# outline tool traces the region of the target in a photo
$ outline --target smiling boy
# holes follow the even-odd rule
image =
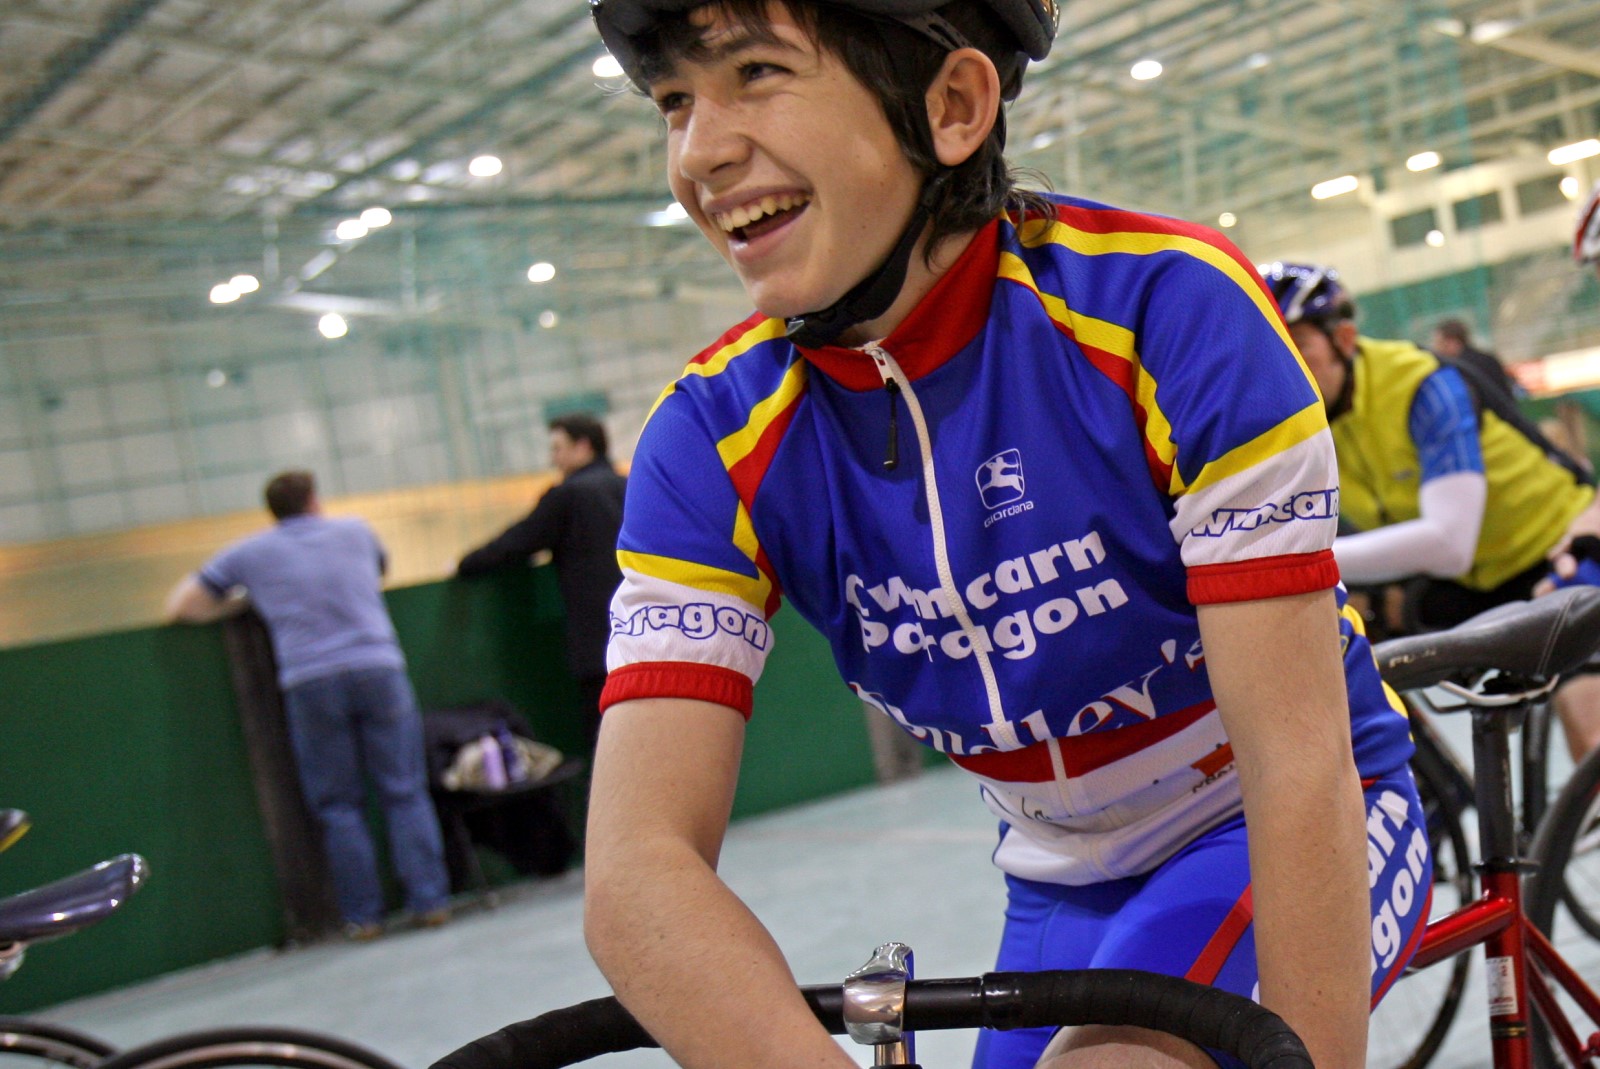
[[[757,311],[696,357],[653,409],[632,462],[588,840],[585,925],[591,951],[623,1001],[681,1065],[851,1066],[851,1060],[812,1019],[770,934],[716,874],[745,728],[781,594],[830,640],[838,669],[856,694],[975,777],[1002,830],[994,856],[1010,894],[998,968],[1146,967],[1255,995],[1301,1032],[1319,1066],[1362,1065],[1367,1010],[1410,957],[1431,878],[1404,719],[1386,699],[1356,617],[1341,610],[1330,510],[1297,510],[1294,501],[1325,499],[1338,482],[1322,403],[1252,265],[1215,233],[1180,222],[1017,189],[1004,157],[1003,101],[1016,97],[1026,64],[1049,53],[1058,14],[1048,0],[853,0],[845,4],[604,0],[592,8],[605,43],[663,115],[671,191],[737,274]],[[978,1066],[1025,1069],[1044,1055],[1062,1066],[1234,1064],[1223,1056],[1141,1029],[985,1033]]]

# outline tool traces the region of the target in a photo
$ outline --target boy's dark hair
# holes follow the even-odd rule
[[[598,419],[589,413],[568,413],[548,420],[548,430],[561,430],[574,441],[584,440],[590,444],[597,459],[607,458],[608,452],[608,440],[604,427]]]
[[[315,480],[311,472],[303,470],[289,470],[273,476],[266,485],[264,492],[265,503],[274,518],[280,520],[305,514],[315,493]]]
[[[925,259],[948,237],[982,227],[1004,210],[1054,214],[1047,201],[1037,192],[1017,189],[1017,175],[1004,158],[1005,118],[1003,106],[985,143],[955,168],[944,168],[934,153],[924,94],[950,51],[901,23],[810,0],[785,1],[789,12],[817,46],[839,58],[855,78],[876,98],[905,154],[926,182],[942,171],[947,174],[931,210],[931,229]],[[996,64],[1004,100],[1013,99],[1019,91],[1026,58],[1012,33],[982,4],[957,0],[936,11]],[[638,53],[640,78],[646,85],[669,73],[677,61],[704,55],[700,28],[689,20],[690,11],[661,15],[653,28],[629,40]],[[759,37],[770,32],[766,0],[711,0],[708,5]]]

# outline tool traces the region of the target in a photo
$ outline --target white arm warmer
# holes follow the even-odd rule
[[[1487,494],[1487,478],[1479,472],[1457,472],[1424,482],[1419,491],[1420,518],[1337,538],[1333,548],[1342,579],[1348,584],[1361,585],[1391,581],[1421,574],[1454,580],[1469,571],[1476,551]]]

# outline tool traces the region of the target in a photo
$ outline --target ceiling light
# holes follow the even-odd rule
[[[228,383],[228,377],[226,372],[219,368],[213,368],[206,373],[205,380],[207,386],[214,389],[220,388]]]
[[[1564,197],[1569,200],[1576,200],[1581,192],[1581,183],[1575,176],[1567,175],[1560,180],[1559,187]]]
[[[1445,243],[1445,235],[1439,229],[1434,229],[1427,232],[1424,238],[1425,243],[1429,246],[1435,248],[1442,247]]]
[[[1517,20],[1503,19],[1490,19],[1473,25],[1470,30],[1468,36],[1471,41],[1476,44],[1488,44],[1508,36],[1518,28]]]
[[[614,78],[623,75],[624,71],[620,63],[608,52],[595,60],[592,66],[592,72],[596,77],[605,78]]]
[[[318,331],[326,338],[331,340],[340,338],[348,334],[348,325],[343,316],[333,312],[329,312],[320,317],[318,321]]]
[[[221,304],[230,303],[239,299],[241,294],[235,287],[228,283],[218,283],[211,288],[209,295],[210,303]]]
[[[260,287],[259,280],[253,275],[245,273],[233,276],[227,284],[235,290],[240,295],[256,292]]]
[[[392,215],[387,209],[380,206],[376,206],[363,210],[359,217],[359,221],[370,230],[380,228],[389,224],[392,220]]]
[[[473,158],[468,165],[468,171],[472,176],[482,178],[492,177],[499,174],[503,168],[503,164],[499,157],[492,155],[484,154]]]
[[[1234,213],[1225,211],[1220,214],[1218,218],[1218,225],[1223,228],[1231,228],[1237,224],[1237,217]]]
[[[544,310],[538,317],[538,322],[541,327],[547,329],[553,328],[559,323],[559,318],[556,312],[552,310]]]
[[[1159,77],[1163,72],[1163,66],[1158,60],[1147,58],[1136,61],[1130,69],[1130,77],[1137,81],[1147,81]]]
[[[530,283],[541,284],[552,280],[556,274],[556,269],[554,265],[548,262],[541,261],[530,266],[527,271],[527,277]]]
[[[1595,156],[1600,154],[1600,139],[1591,138],[1586,140],[1558,147],[1549,151],[1547,158],[1551,164],[1558,166]]]
[[[1411,155],[1406,161],[1406,168],[1412,172],[1419,172],[1439,166],[1442,161],[1439,152],[1428,150]]]
[[[1034,135],[1030,142],[1030,149],[1037,151],[1047,148],[1054,144],[1057,139],[1057,134],[1053,131],[1046,131]]]
[[[1359,187],[1359,179],[1353,175],[1344,175],[1336,178],[1317,183],[1311,190],[1311,195],[1314,199],[1323,200],[1352,192]]]
[[[680,225],[688,220],[688,213],[680,203],[672,200],[663,210],[645,213],[644,221],[648,226],[658,227]]]
[[[347,241],[353,241],[365,237],[369,230],[367,225],[357,218],[341,220],[335,228],[335,236],[338,240]]]
[[[1259,70],[1271,64],[1273,58],[1267,53],[1258,51],[1251,54],[1245,59],[1243,65],[1246,70]]]

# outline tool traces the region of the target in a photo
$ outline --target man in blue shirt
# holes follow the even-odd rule
[[[169,619],[191,623],[211,622],[253,605],[271,634],[292,745],[306,802],[320,823],[337,901],[349,938],[366,941],[382,933],[383,897],[367,821],[363,772],[372,780],[384,810],[393,862],[405,892],[407,906],[424,926],[447,922],[449,885],[438,821],[428,793],[420,714],[380,586],[387,558],[372,530],[360,519],[323,517],[310,472],[288,471],[271,478],[265,489],[266,504],[278,523],[270,529],[230,545],[173,588],[166,605]]]

